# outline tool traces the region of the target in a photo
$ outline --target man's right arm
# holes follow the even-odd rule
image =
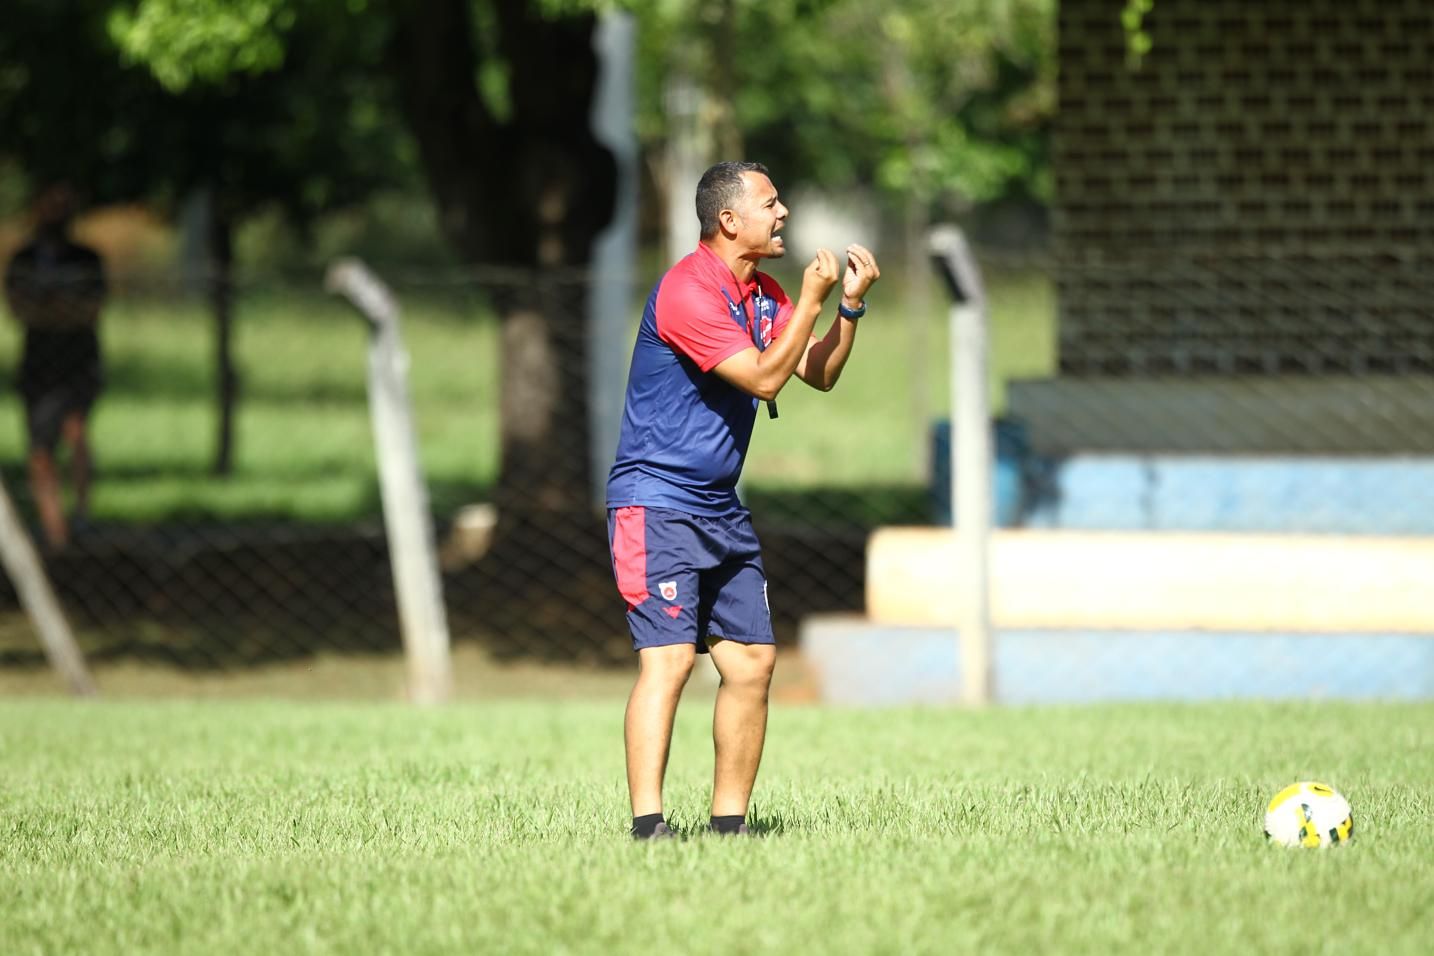
[[[714,367],[713,371],[730,384],[759,399],[769,401],[775,398],[797,369],[810,344],[814,327],[823,310],[824,303],[839,275],[837,259],[829,250],[821,248],[804,272],[801,293],[786,327],[767,349],[762,351],[753,346],[725,359]]]
[[[36,305],[32,282],[28,281],[29,277],[25,274],[27,266],[22,257],[18,255],[9,262],[5,275],[4,286],[6,303],[12,316],[23,325],[34,324]]]

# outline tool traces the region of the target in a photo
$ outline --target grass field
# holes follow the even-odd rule
[[[721,841],[692,832],[705,813],[711,750],[703,688],[693,688],[680,715],[669,782],[669,813],[688,838],[660,846],[633,845],[624,835],[620,698],[539,702],[494,700],[427,712],[379,703],[0,700],[0,953],[954,953],[1426,953],[1434,920],[1434,706],[1316,703],[1113,706],[989,711],[776,709],[753,815],[765,838]],[[1288,851],[1264,846],[1259,823],[1264,801],[1286,782],[1325,778],[1350,796],[1359,828],[1355,844],[1332,851]]]
[[[92,511],[100,522],[295,519],[311,522],[343,522],[377,515],[379,502],[366,391],[366,331],[349,307],[319,291],[317,276],[311,286],[260,284],[241,286],[235,315],[235,359],[242,386],[236,427],[234,475],[219,481],[209,475],[216,440],[212,320],[201,302],[179,296],[117,297],[106,309],[102,329],[110,382],[92,421],[98,468]],[[943,413],[947,397],[945,306],[933,295],[924,339],[900,298],[901,282],[885,278],[840,388],[825,396],[795,384],[782,395],[782,419],[758,425],[745,475],[749,489],[777,491],[824,486],[922,486],[927,417]],[[498,471],[498,326],[474,296],[457,289],[429,288],[403,296],[403,325],[421,454],[435,511],[442,515],[485,496]],[[1047,278],[1032,271],[992,274],[994,397],[999,403],[1006,378],[1049,373],[1055,358],[1052,293]],[[0,461],[15,475],[25,447],[18,397],[7,387],[0,391]],[[8,375],[18,356],[19,330],[8,315],[0,315],[0,374]],[[797,289],[799,271],[782,279]]]

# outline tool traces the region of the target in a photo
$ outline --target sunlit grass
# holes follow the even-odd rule
[[[1299,704],[1141,705],[989,711],[776,709],[752,816],[765,838],[722,841],[698,835],[710,788],[709,697],[690,692],[680,714],[669,777],[668,814],[686,838],[651,848],[626,839],[620,700],[473,703],[428,712],[390,704],[0,700],[0,952],[575,952],[794,953],[1425,952],[1433,875],[1434,709],[1421,705]],[[1329,852],[1267,848],[1259,829],[1263,803],[1281,786],[1301,778],[1327,779],[1351,798],[1359,831],[1354,845]]]

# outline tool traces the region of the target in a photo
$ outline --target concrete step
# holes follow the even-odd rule
[[[1312,633],[1015,629],[994,632],[992,653],[996,701],[1003,704],[1023,704],[1102,701],[1321,698],[1417,699],[1434,697],[1434,636],[1393,633]],[[959,703],[961,681],[958,634],[950,627],[875,624],[859,614],[813,616],[801,623],[799,645],[804,664],[817,681],[821,702],[839,705],[876,706]]]

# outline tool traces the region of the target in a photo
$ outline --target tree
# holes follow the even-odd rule
[[[747,153],[777,168],[800,171],[802,179],[832,187],[874,185],[898,213],[914,202],[927,211],[935,204],[963,206],[1011,196],[1049,198],[1047,137],[1056,106],[1055,0],[729,0],[719,5],[680,0],[644,4],[641,63],[644,98],[639,130],[649,148],[665,141],[669,108],[662,98],[666,78],[682,74],[702,78],[708,144],[745,143]]]
[[[368,67],[380,52],[371,37],[298,27],[287,37],[292,55],[263,74],[237,73],[180,90],[163,87],[145,64],[123,62],[110,35],[125,23],[128,7],[115,8],[113,0],[14,0],[4,6],[0,38],[0,125],[7,130],[0,154],[18,163],[33,180],[67,178],[98,202],[142,199],[174,205],[200,190],[208,196],[209,295],[216,317],[217,413],[214,471],[225,475],[233,465],[233,414],[239,385],[230,355],[233,275],[232,233],[245,217],[274,203],[299,224],[323,211],[358,199],[406,174],[402,157],[394,146],[385,91]]]
[[[558,510],[586,501],[582,287],[573,277],[587,265],[590,246],[611,215],[615,165],[590,132],[588,118],[598,67],[591,47],[596,0],[138,0],[118,6],[111,28],[123,47],[174,89],[188,89],[288,68],[304,33],[365,36],[384,51],[379,62],[417,152],[446,237],[467,263],[515,267],[533,280],[494,289],[504,329],[501,504],[538,501]],[[742,150],[827,185],[877,184],[918,233],[934,203],[1048,193],[1044,137],[1054,106],[1054,0],[915,0],[901,3],[848,0],[628,0],[641,16],[645,106],[640,127],[649,145],[666,135],[663,76],[687,75],[707,94],[704,124],[713,159]]]
[[[501,318],[503,350],[502,466],[496,495],[508,514],[528,507],[553,513],[588,508],[587,440],[583,274],[593,241],[611,217],[616,166],[590,132],[588,116],[598,68],[591,41],[596,15],[586,6],[555,2],[439,0],[420,2],[297,2],[293,0],[144,0],[119,9],[111,26],[122,47],[174,90],[191,90],[288,67],[295,57],[298,36],[325,33],[371,37],[379,53],[374,65],[385,77],[404,123],[417,145],[419,162],[447,238],[466,263],[509,267],[525,279],[490,288]]]

